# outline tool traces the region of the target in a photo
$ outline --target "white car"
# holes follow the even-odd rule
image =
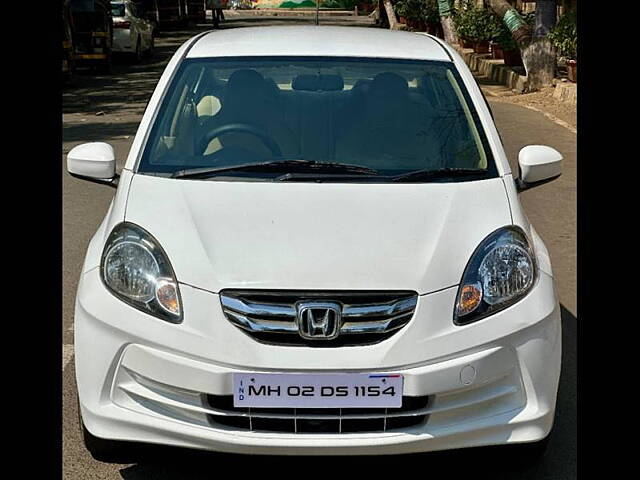
[[[106,143],[89,143],[75,147],[66,157],[69,174],[118,187],[110,209],[89,245],[78,288],[75,313],[75,367],[85,443],[96,458],[108,458],[132,441],[239,453],[312,455],[393,454],[521,442],[520,451],[541,452],[553,424],[561,356],[560,312],[548,251],[522,210],[517,192],[560,176],[562,155],[548,146],[524,146],[519,155],[519,176],[512,172],[486,102],[470,72],[456,52],[439,39],[424,34],[353,27],[248,27],[203,33],[182,44],[168,64],[147,107],[120,176],[115,173],[114,150]]]
[[[154,50],[155,35],[153,22],[146,18],[142,10],[141,6],[129,0],[111,1],[112,18],[113,24],[113,51],[118,52],[129,53],[133,55],[136,61],[141,61],[143,54],[152,55]]]

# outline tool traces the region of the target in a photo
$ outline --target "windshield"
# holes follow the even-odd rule
[[[137,172],[165,175],[196,169],[224,170],[225,179],[232,176],[272,179],[300,169],[300,165],[313,164],[315,173],[319,164],[359,166],[369,170],[357,171],[361,176],[385,178],[417,171],[463,170],[477,172],[487,178],[497,175],[489,147],[476,111],[454,66],[448,62],[350,58],[300,57],[245,58],[187,59],[180,67],[164,99],[144,150]],[[276,163],[275,168],[251,170],[251,163]],[[358,181],[358,176],[350,171],[347,181]],[[426,176],[424,181],[431,181],[436,176]],[[454,181],[463,181],[468,178],[462,176]]]
[[[124,3],[120,3],[112,2],[111,4],[111,8],[112,16],[115,17],[124,17],[125,15],[125,5]]]
[[[71,0],[71,10],[75,12],[91,12],[95,11],[95,4],[94,0]]]

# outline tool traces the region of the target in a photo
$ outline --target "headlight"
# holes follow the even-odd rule
[[[535,257],[524,232],[518,227],[511,226],[499,229],[488,236],[474,252],[466,268],[458,292],[454,312],[454,324],[463,325],[476,321],[511,305],[527,294],[534,284],[537,274]]]
[[[125,222],[115,226],[106,243],[101,260],[101,275],[104,283],[113,294],[133,307],[172,323],[182,322],[182,311],[178,284],[168,258],[158,243],[148,232],[136,225]]]

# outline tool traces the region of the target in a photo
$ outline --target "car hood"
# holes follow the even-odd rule
[[[499,227],[511,224],[511,214],[502,178],[460,183],[391,184],[235,182],[169,179],[136,174],[132,181],[126,206],[126,220],[140,225],[157,239],[169,257],[179,282],[214,292],[228,288],[339,290],[412,290],[423,294],[458,284],[471,254],[486,236]]]

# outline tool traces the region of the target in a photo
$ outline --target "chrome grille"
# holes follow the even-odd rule
[[[367,345],[377,343],[389,337],[404,326],[411,320],[417,304],[417,293],[408,291],[392,292],[362,292],[250,291],[223,290],[219,295],[224,314],[230,322],[257,340],[266,343],[282,345],[309,345],[314,347]],[[338,337],[331,340],[320,341],[313,339],[306,339],[299,335],[297,320],[296,304],[310,301],[329,301],[337,303],[341,306],[341,323]]]
[[[419,425],[426,421],[429,413],[430,396],[411,397],[403,396],[402,407],[396,408],[272,408],[245,408],[233,406],[233,395],[206,395],[207,405],[217,413],[207,415],[211,426],[224,426],[240,430],[298,433],[343,433],[366,432],[384,432]]]

